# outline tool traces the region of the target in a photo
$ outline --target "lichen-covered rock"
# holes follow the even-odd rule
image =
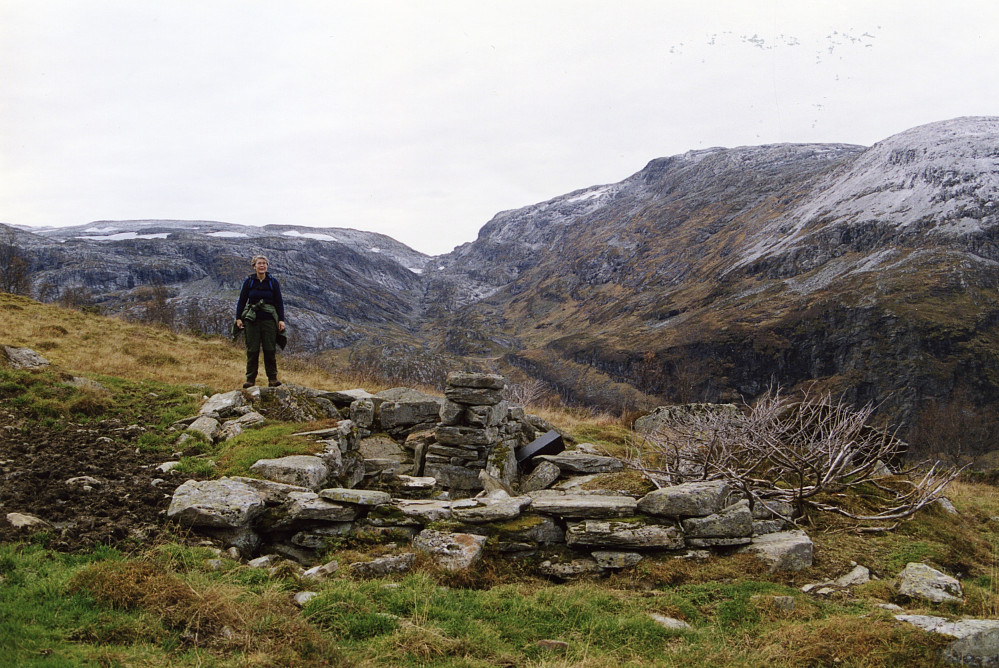
[[[936,603],[951,601],[959,602],[963,601],[963,591],[959,581],[925,564],[913,562],[908,564],[898,576],[898,591],[900,595],[926,600]]]
[[[452,501],[451,505],[453,518],[463,522],[478,523],[498,522],[513,519],[519,516],[524,508],[531,504],[531,497],[521,496],[512,497],[503,492],[495,492],[488,496],[479,498]]]
[[[391,503],[391,496],[387,493],[382,491],[344,488],[327,488],[319,491],[318,493],[320,497],[332,502],[341,503],[346,503],[364,506],[374,506]]]
[[[329,470],[324,460],[320,457],[309,455],[293,455],[275,459],[263,459],[256,462],[251,466],[251,470],[269,480],[316,490],[322,488],[329,476]]]
[[[481,558],[486,540],[486,536],[464,533],[449,533],[426,529],[416,536],[413,541],[413,546],[417,549],[426,553],[439,565],[446,570],[453,571],[463,570],[468,568]]]
[[[202,415],[216,415],[222,418],[232,417],[241,415],[250,410],[250,405],[243,393],[239,389],[225,393],[215,394],[208,398],[202,406],[199,412]]]
[[[527,477],[522,480],[520,489],[525,493],[546,489],[550,487],[557,481],[561,474],[561,469],[555,464],[551,462],[541,461]]]
[[[725,481],[707,481],[686,483],[652,491],[641,499],[638,504],[639,511],[652,515],[667,517],[704,517],[717,513],[727,506],[732,489]]]
[[[751,544],[741,549],[740,551],[754,554],[762,561],[767,564],[772,572],[781,571],[797,572],[812,565],[813,543],[804,531],[793,530],[768,534],[754,538]]]
[[[684,548],[684,538],[681,529],[673,523],[661,523],[651,522],[641,517],[633,517],[626,520],[591,520],[569,523],[566,535],[566,543],[571,546],[615,547],[640,549],[653,548],[671,550]]]
[[[550,462],[558,466],[561,471],[565,473],[592,474],[617,472],[624,468],[623,462],[616,458],[573,451],[565,452],[555,455],[540,455],[536,459]]]
[[[6,362],[9,367],[13,369],[39,369],[49,366],[49,360],[29,348],[4,345],[0,347],[0,359]]]
[[[394,573],[406,572],[411,569],[415,562],[416,553],[402,553],[404,554],[379,557],[368,561],[351,563],[349,567],[353,574],[363,577],[379,577]]]
[[[714,514],[704,517],[695,517],[682,520],[682,524],[684,532],[688,538],[728,538],[749,537],[753,536],[753,520],[748,501],[742,500]]]
[[[196,419],[187,427],[186,431],[200,433],[207,439],[209,443],[214,443],[220,433],[220,422],[213,417],[202,415]]]
[[[264,499],[253,488],[242,482],[227,477],[218,480],[202,481],[188,480],[176,489],[166,516],[190,527],[237,528],[246,526],[265,509]]]

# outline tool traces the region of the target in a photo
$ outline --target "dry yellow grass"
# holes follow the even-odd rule
[[[175,333],[160,327],[134,323],[34,301],[25,297],[0,293],[0,344],[32,348],[61,370],[78,375],[104,375],[136,380],[154,379],[163,382],[181,384],[200,384],[219,389],[238,387],[244,377],[245,355],[242,346],[221,338],[204,338]],[[345,375],[334,376],[303,361],[278,354],[281,379],[320,389],[342,389],[355,386],[356,379]]]

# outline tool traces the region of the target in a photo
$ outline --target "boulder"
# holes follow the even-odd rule
[[[963,592],[959,581],[925,564],[910,562],[898,576],[898,594],[909,597],[926,600],[936,603],[948,601],[963,602]]]
[[[250,522],[264,511],[265,505],[261,495],[248,485],[240,481],[228,478],[223,478],[218,480],[202,481],[188,480],[176,489],[166,516],[187,526],[232,529],[248,526]]]
[[[202,415],[193,421],[186,429],[186,431],[200,433],[207,439],[209,443],[214,443],[220,433],[220,422],[216,419],[206,415]]]
[[[804,531],[794,530],[768,534],[753,538],[751,544],[739,551],[753,554],[769,566],[771,572],[782,571],[790,571],[797,572],[812,565],[813,543]]]
[[[561,469],[554,463],[547,461],[541,461],[527,477],[522,480],[520,488],[525,493],[549,488],[553,484],[557,481],[561,474]]]
[[[426,529],[416,536],[413,541],[414,548],[426,553],[440,566],[446,570],[453,571],[463,570],[468,568],[481,558],[486,540],[486,536],[464,533],[449,533]]]
[[[29,348],[3,345],[0,349],[1,354],[0,357],[6,361],[8,366],[13,369],[39,369],[49,366],[50,362],[42,356]]]
[[[695,517],[682,520],[683,530],[688,538],[750,538],[753,534],[753,520],[748,501],[743,500],[722,510],[718,513],[703,517]]]
[[[323,458],[311,455],[293,455],[275,459],[263,459],[256,462],[250,467],[252,471],[269,480],[316,490],[322,488],[329,476],[329,470]]]
[[[237,389],[226,393],[216,394],[209,397],[202,406],[199,412],[200,415],[214,415],[222,418],[233,417],[243,414],[249,410],[249,403],[243,393]]]
[[[639,511],[652,515],[668,517],[704,517],[715,514],[727,506],[732,489],[725,481],[705,481],[681,484],[652,491],[638,502]]]

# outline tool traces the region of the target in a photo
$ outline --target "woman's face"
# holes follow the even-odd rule
[[[256,272],[261,274],[266,273],[268,266],[267,260],[261,258],[256,261],[253,266]]]

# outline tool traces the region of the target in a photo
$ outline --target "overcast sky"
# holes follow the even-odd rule
[[[993,0],[836,0],[831,2],[792,0],[502,0],[0,0],[0,223],[60,227],[94,221],[155,218],[355,228],[385,233],[425,253],[440,254],[471,240],[491,216],[588,186],[621,181],[654,158],[702,148],[789,142],[838,142],[868,145],[922,123],[972,115],[999,115],[999,4]]]

